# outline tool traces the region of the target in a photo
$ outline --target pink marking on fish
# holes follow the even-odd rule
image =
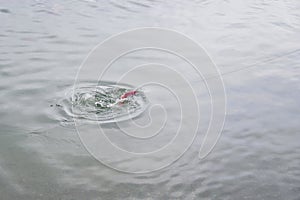
[[[124,93],[121,97],[121,99],[127,98],[127,97],[135,95],[137,92],[138,91],[131,91]]]

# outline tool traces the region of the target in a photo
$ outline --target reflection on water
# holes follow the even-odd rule
[[[0,27],[0,117],[0,189],[1,199],[205,199],[299,199],[300,165],[299,121],[300,117],[299,95],[300,31],[299,1],[294,0],[282,1],[194,1],[185,2],[179,1],[109,1],[85,0],[53,1],[12,1],[2,2],[0,9],[1,22]],[[223,134],[214,151],[204,160],[199,160],[197,156],[202,137],[204,123],[200,125],[199,136],[187,153],[173,165],[158,172],[141,175],[128,175],[111,170],[93,159],[86,151],[77,136],[74,125],[61,107],[55,105],[67,96],[65,92],[72,87],[78,67],[89,51],[97,44],[113,34],[129,29],[142,26],[155,26],[173,29],[185,33],[203,45],[219,67],[221,72],[227,74],[224,78],[228,101],[227,119]],[[138,62],[141,56],[131,58],[122,64]],[[162,55],[155,55],[155,60],[171,59]],[[202,88],[202,80],[194,80],[194,84]],[[204,108],[210,102],[204,97],[202,103]],[[116,135],[110,135],[117,142],[123,141]],[[115,130],[115,125],[108,125],[106,129]],[[162,96],[160,100],[165,103],[169,100]],[[228,73],[241,68],[246,69],[234,73]],[[203,95],[200,89],[199,98]],[[207,116],[201,115],[205,121]]]

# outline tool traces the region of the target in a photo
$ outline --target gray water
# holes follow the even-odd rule
[[[0,8],[0,88],[0,199],[194,199],[300,199],[300,68],[300,4],[298,0],[276,1],[212,1],[208,0],[178,1],[99,1],[95,0],[43,1],[16,1],[1,1]],[[203,139],[201,131],[191,147],[176,163],[161,170],[145,174],[127,174],[109,168],[93,158],[84,147],[77,134],[72,118],[59,103],[66,98],[66,94],[72,87],[78,69],[81,63],[94,46],[108,37],[123,31],[140,27],[158,27],[171,29],[184,33],[202,45],[207,51],[220,70],[223,76],[227,97],[227,107],[226,122],[221,138],[209,156],[202,160],[198,158],[199,148]],[[131,62],[143,60],[143,54],[130,58]],[[159,60],[168,58],[160,54],[154,56]],[[202,82],[193,79],[192,84],[201,86]],[[110,136],[117,142],[118,134]],[[161,102],[168,102],[167,98],[161,97]],[[202,100],[204,106],[207,102],[207,98]],[[106,129],[115,129],[111,124]]]

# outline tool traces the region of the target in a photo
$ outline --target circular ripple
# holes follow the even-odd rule
[[[93,86],[89,85],[79,86],[74,88],[67,92],[66,97],[61,103],[62,107],[67,114],[72,117],[77,119],[81,119],[91,121],[96,121],[100,123],[108,123],[122,121],[130,119],[136,117],[142,113],[147,107],[148,101],[142,89],[141,88],[137,89],[128,85],[122,85],[105,84],[101,85]],[[121,96],[130,91],[136,91],[134,95],[130,95],[125,98]]]

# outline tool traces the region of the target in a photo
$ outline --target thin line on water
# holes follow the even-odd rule
[[[229,75],[236,72],[243,71],[243,70],[258,66],[259,65],[270,62],[283,58],[287,56],[295,54],[300,51],[300,49],[296,49],[296,50],[288,52],[288,53],[275,57],[269,58],[263,61],[251,64],[245,67],[239,68],[231,71],[225,72],[221,74],[215,75],[212,76],[207,78],[206,80],[212,79],[216,78],[220,76]],[[203,79],[202,81],[204,81]]]

